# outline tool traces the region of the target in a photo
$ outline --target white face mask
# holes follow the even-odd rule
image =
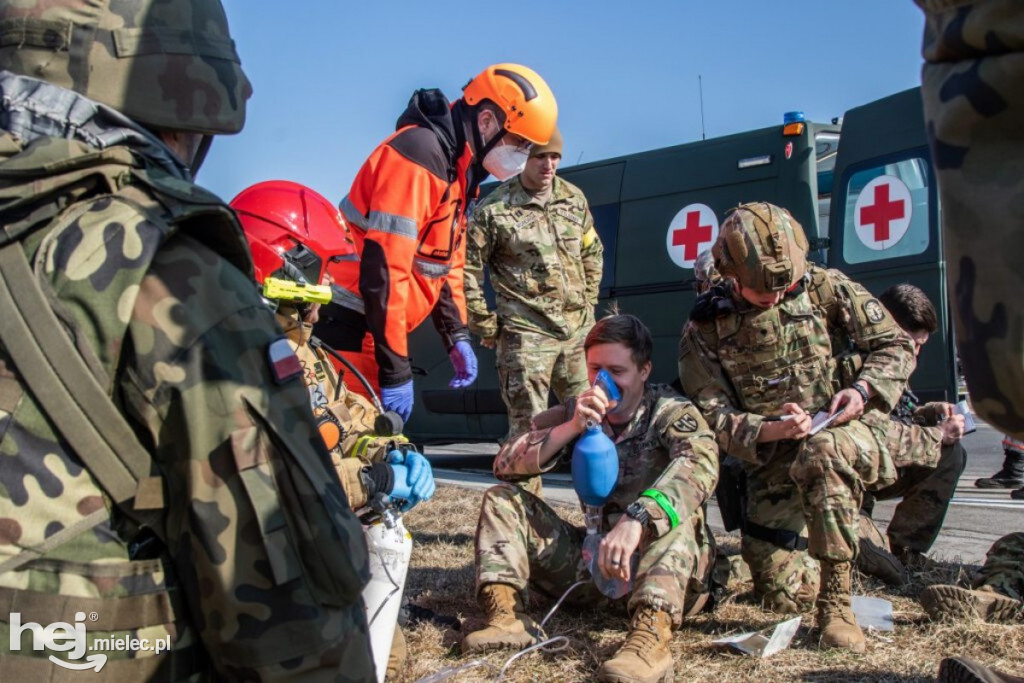
[[[528,157],[528,152],[509,145],[499,145],[489,151],[482,161],[482,166],[499,181],[504,181],[520,173],[525,167]]]

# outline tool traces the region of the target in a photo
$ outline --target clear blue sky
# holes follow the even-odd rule
[[[356,171],[375,146],[394,129],[395,120],[417,87],[440,87],[452,100],[460,95],[462,86],[486,65],[504,61],[520,62],[538,71],[551,85],[560,106],[559,124],[565,138],[564,166],[585,162],[701,139],[698,75],[702,75],[706,135],[710,138],[780,123],[786,110],[803,110],[810,120],[827,121],[854,106],[919,84],[923,15],[910,0],[819,0],[815,1],[717,0],[584,1],[568,0],[468,3],[391,0],[356,2],[345,0],[224,0],[233,36],[254,89],[245,129],[238,136],[218,137],[198,180],[228,200],[250,183],[278,177],[308,184],[336,204],[345,194]]]

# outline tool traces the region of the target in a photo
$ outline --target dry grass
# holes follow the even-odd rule
[[[914,598],[922,588],[933,583],[953,583],[966,578],[971,568],[950,560],[915,576],[912,584],[897,592],[866,578],[854,592],[882,597],[892,601],[897,628],[893,633],[869,634],[869,651],[865,656],[817,649],[812,615],[807,615],[790,649],[762,661],[711,646],[710,641],[724,635],[769,627],[782,618],[765,613],[749,601],[750,583],[734,582],[729,595],[714,612],[689,620],[674,638],[676,681],[932,681],[943,656],[967,655],[1008,672],[1024,673],[1024,628],[981,623],[951,624],[930,622]],[[416,542],[406,589],[414,603],[463,620],[463,633],[478,627],[481,616],[473,598],[473,541],[481,493],[448,485],[439,489],[434,500],[411,513],[406,520]],[[569,636],[570,649],[554,655],[532,653],[515,662],[506,675],[506,681],[591,681],[600,662],[614,654],[624,635],[627,619],[624,610],[584,611],[564,608],[548,623],[548,634]],[[414,681],[446,667],[456,667],[473,660],[458,653],[459,632],[439,628],[433,624],[421,624],[407,631],[409,658],[403,681]],[[488,681],[486,669],[479,668],[459,674],[453,681]],[[488,661],[499,668],[511,652],[490,654]],[[531,605],[531,613],[539,620],[550,606],[546,603]],[[578,511],[562,506],[560,512],[582,524]],[[719,542],[726,550],[737,548],[736,538],[724,537]]]

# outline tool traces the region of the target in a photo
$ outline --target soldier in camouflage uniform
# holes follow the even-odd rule
[[[548,145],[534,146],[523,172],[492,191],[474,210],[469,223],[465,275],[465,290],[470,330],[481,337],[484,346],[496,348],[501,395],[508,411],[509,425],[508,440],[530,428],[530,418],[548,407],[550,390],[562,402],[586,389],[587,377],[582,345],[592,322],[602,274],[603,249],[582,191],[555,175],[562,153],[562,138],[557,129]],[[488,310],[483,291],[485,265],[497,297],[497,311]]]
[[[672,671],[671,630],[706,604],[714,556],[713,539],[706,524],[704,506],[717,480],[717,451],[714,438],[695,406],[664,385],[648,385],[652,342],[648,329],[632,315],[614,315],[598,321],[585,340],[587,366],[592,377],[605,368],[623,393],[620,403],[610,405],[600,387],[589,388],[576,398],[535,416],[536,429],[505,444],[494,461],[494,473],[508,483],[549,471],[568,455],[589,421],[600,423],[616,444],[619,461],[618,482],[604,507],[598,559],[603,575],[629,581],[632,552],[639,548],[638,572],[627,604],[632,616],[630,634],[614,658],[603,663],[597,678],[604,681],[657,681]],[[572,583],[588,575],[582,565],[583,529],[567,523],[539,498],[517,486],[507,483],[492,487],[484,496],[476,539],[477,598],[488,619],[487,627],[465,636],[463,651],[476,651],[505,646],[524,646],[536,640],[536,625],[525,612],[530,588],[550,597],[559,597]],[[575,595],[577,604],[595,605],[601,596],[591,584]]]
[[[1020,303],[1020,292],[1024,290],[1024,269],[1020,269],[1020,254],[1024,253],[1024,207],[1019,200],[1024,192],[1024,180],[1016,164],[1024,155],[1024,87],[1024,10],[1018,0],[915,0],[925,11],[922,84],[925,115],[941,200],[945,250],[957,344],[975,411],[1003,432],[1024,440],[1024,307]]]
[[[367,555],[362,533],[317,438],[297,360],[252,285],[252,263],[235,216],[221,200],[192,183],[192,176],[212,135],[240,131],[250,87],[239,65],[222,7],[216,0],[125,0],[120,3],[69,1],[4,3],[0,12],[0,289],[0,587],[7,608],[0,616],[0,680],[55,680],[67,675],[51,659],[77,663],[63,647],[35,650],[32,624],[85,621],[87,648],[108,637],[170,638],[170,651],[103,651],[94,680],[371,680],[374,673],[360,593],[367,580]],[[7,637],[19,621],[20,639]]]
[[[876,298],[838,272],[824,270],[806,263],[807,242],[802,229],[787,211],[764,202],[739,206],[724,223],[714,249],[716,268],[726,281],[697,299],[680,344],[680,377],[685,393],[696,402],[718,436],[719,448],[744,462],[749,487],[742,550],[754,578],[756,591],[773,607],[799,611],[813,588],[810,568],[800,577],[792,555],[804,547],[821,563],[821,582],[817,600],[821,645],[863,651],[867,645],[850,609],[851,564],[857,553],[858,512],[862,490],[882,488],[896,481],[896,468],[912,464],[889,452],[860,417],[867,409],[889,414],[915,365],[912,345]],[[835,349],[853,346],[866,356],[853,384],[841,386]],[[840,415],[831,426],[811,436],[812,415],[819,411]],[[802,538],[806,521],[809,538]]]
[[[952,585],[933,585],[921,592],[920,600],[924,608],[933,619],[946,618],[950,619],[977,618],[992,622],[1008,622],[1019,621],[1024,613],[1024,537],[1024,533],[1016,532],[1002,537],[990,548],[984,565],[974,578],[972,590]]]
[[[861,525],[871,525],[870,517],[875,501],[902,498],[887,528],[888,540],[861,536],[857,568],[896,585],[905,581],[904,565],[911,562],[920,566],[938,535],[960,476],[965,468],[967,454],[961,443],[965,426],[964,416],[954,413],[954,405],[944,402],[934,402],[922,406],[908,386],[904,391],[889,419],[883,419],[878,412],[870,411],[862,418],[876,433],[892,454],[902,454],[899,459],[919,464],[900,468],[898,481],[889,487],[864,494]],[[923,291],[909,283],[889,287],[878,298],[897,323],[912,339],[916,356],[938,326],[938,318],[934,306]]]

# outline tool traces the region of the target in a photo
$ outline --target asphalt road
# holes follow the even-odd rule
[[[979,422],[978,430],[964,438],[964,445],[968,453],[967,467],[960,481],[942,530],[930,554],[935,559],[975,564],[983,562],[986,551],[997,538],[1012,531],[1024,531],[1024,502],[1010,499],[1008,490],[989,490],[974,488],[974,479],[990,476],[1001,467],[1003,456],[1000,434],[987,424]],[[436,482],[484,489],[496,483],[489,471],[489,461],[498,450],[495,444],[478,443],[426,447],[426,453],[434,464]],[[573,504],[578,503],[568,474],[552,474],[544,477],[545,495],[548,499]],[[876,503],[874,519],[883,532],[899,500]],[[724,531],[716,504],[712,499],[709,509],[709,521],[714,531]],[[467,469],[448,469],[463,466]]]

